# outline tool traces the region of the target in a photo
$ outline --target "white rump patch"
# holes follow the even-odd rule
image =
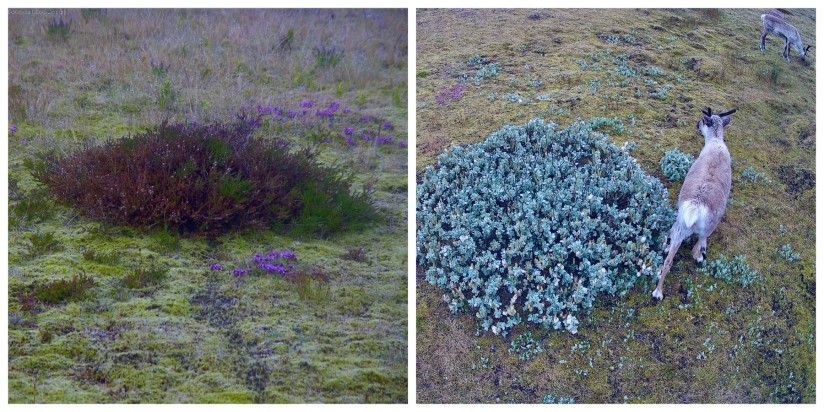
[[[709,210],[705,205],[691,201],[684,202],[679,212],[683,217],[683,221],[685,228],[692,229],[695,223],[700,220],[706,220]]]

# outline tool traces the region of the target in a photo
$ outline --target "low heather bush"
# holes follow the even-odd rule
[[[692,164],[694,163],[695,159],[692,155],[682,152],[678,148],[670,151],[665,152],[659,163],[663,175],[672,183],[684,180]]]
[[[88,217],[143,228],[166,228],[182,232],[195,232],[212,235],[242,225],[289,225],[313,233],[324,233],[362,224],[375,214],[366,191],[355,193],[350,190],[351,178],[336,167],[321,165],[316,159],[316,152],[309,148],[293,150],[287,140],[252,137],[253,133],[260,123],[255,119],[240,116],[236,122],[227,124],[162,124],[144,133],[88,147],[60,158],[51,155],[47,158],[45,171],[40,177],[60,201],[73,205]]]
[[[556,124],[533,120],[524,127],[508,126],[490,136],[485,142],[465,147],[455,147],[440,156],[437,165],[428,167],[418,188],[417,262],[425,271],[427,281],[445,291],[444,298],[452,311],[472,309],[485,330],[504,335],[515,325],[528,322],[576,333],[580,316],[589,313],[598,294],[623,296],[638,282],[649,285],[663,260],[663,241],[675,215],[669,206],[668,194],[661,182],[642,171],[626,145],[620,149],[580,121],[563,130],[556,130]]]

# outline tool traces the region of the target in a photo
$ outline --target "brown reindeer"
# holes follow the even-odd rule
[[[693,234],[697,234],[699,238],[692,251],[693,258],[700,264],[706,258],[707,238],[712,234],[725,212],[732,182],[731,177],[731,157],[724,141],[723,130],[730,122],[729,115],[735,113],[736,109],[713,116],[711,108],[707,108],[702,119],[698,122],[696,127],[704,136],[705,144],[699,156],[690,168],[681,189],[678,200],[678,213],[669,235],[670,245],[668,253],[663,265],[657,287],[653,293],[653,297],[663,300],[663,286],[664,280],[672,265],[675,256],[682,242]]]

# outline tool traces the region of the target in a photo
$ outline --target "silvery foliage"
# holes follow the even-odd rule
[[[523,127],[506,126],[481,143],[464,147],[455,147],[439,156],[437,166],[428,166],[419,186],[416,205],[418,224],[416,245],[418,265],[425,270],[426,280],[445,291],[444,298],[452,311],[473,310],[483,329],[505,335],[512,326],[527,322],[576,333],[579,323],[578,316],[589,314],[598,293],[622,296],[639,281],[649,285],[663,260],[664,239],[676,216],[669,204],[667,191],[659,180],[647,175],[628,153],[634,145],[618,148],[603,135],[593,131],[583,122],[578,122],[563,130],[536,118]]]
[[[692,164],[694,163],[695,159],[692,155],[682,152],[678,149],[674,149],[666,152],[659,162],[663,175],[672,183],[684,180]]]
[[[703,267],[697,270],[705,275],[709,275],[728,283],[735,283],[740,285],[746,287],[757,281],[760,277],[757,271],[752,269],[746,262],[746,256],[735,256],[730,260],[724,255],[720,255],[720,257],[710,262]]]

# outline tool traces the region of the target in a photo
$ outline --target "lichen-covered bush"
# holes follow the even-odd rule
[[[437,165],[428,167],[417,191],[417,263],[425,272],[427,281],[445,291],[444,298],[453,312],[464,309],[474,311],[483,328],[497,334],[504,334],[515,325],[527,322],[576,333],[580,316],[589,313],[598,294],[623,295],[638,282],[649,284],[663,259],[663,242],[674,217],[664,185],[642,171],[626,146],[619,148],[581,122],[559,131],[555,124],[536,119],[521,127],[508,126],[490,136],[485,142],[465,147],[455,147],[440,156]]]
[[[692,164],[694,163],[695,159],[692,155],[682,152],[678,149],[674,149],[666,152],[659,162],[660,167],[663,174],[670,182],[676,182],[684,180]]]

